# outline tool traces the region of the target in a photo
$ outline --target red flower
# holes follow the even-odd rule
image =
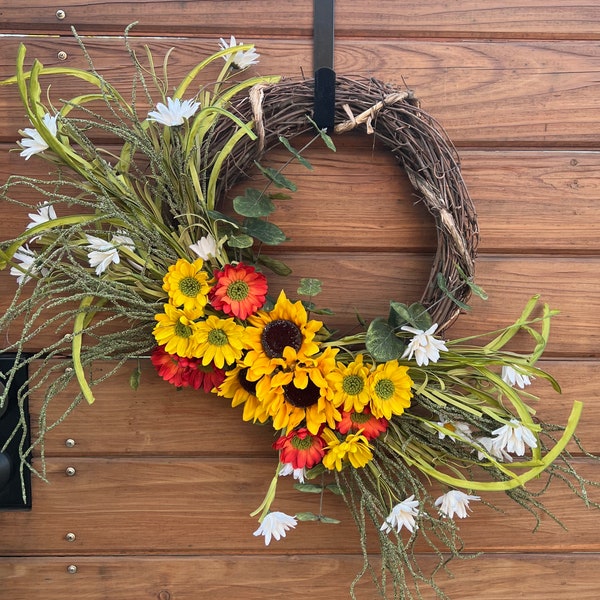
[[[173,354],[168,353],[164,350],[164,346],[158,346],[153,351],[151,357],[151,361],[158,373],[163,379],[179,388],[184,387],[191,387],[195,389],[203,388],[206,393],[210,392],[224,381],[225,377],[225,373],[223,369],[217,369],[214,365],[202,366],[200,359],[192,358],[186,358]]]
[[[307,428],[303,427],[292,431],[287,435],[281,437],[273,443],[273,448],[280,451],[280,461],[285,464],[290,463],[294,469],[306,468],[309,469],[321,462],[325,452],[324,448],[325,442],[320,436],[311,434]]]
[[[342,411],[342,419],[337,425],[337,430],[344,435],[348,433],[354,433],[362,429],[362,434],[369,440],[374,439],[387,430],[388,426],[388,421],[384,418],[377,418],[372,415],[369,408],[365,407],[362,412],[350,411],[351,412]]]
[[[263,274],[256,272],[254,267],[240,263],[234,266],[229,264],[221,271],[215,271],[216,283],[209,295],[210,303],[215,309],[245,320],[249,315],[253,314],[264,305],[267,291],[267,279]]]

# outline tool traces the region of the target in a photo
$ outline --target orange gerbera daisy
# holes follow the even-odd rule
[[[343,411],[341,420],[337,425],[337,429],[341,434],[355,433],[361,430],[363,435],[369,440],[374,439],[387,430],[389,423],[385,418],[376,418],[367,406],[361,412],[353,411]]]
[[[325,442],[320,436],[311,434],[305,426],[292,431],[288,434],[281,437],[273,443],[273,448],[280,451],[280,461],[285,464],[291,464],[294,469],[311,468],[320,462],[324,454],[324,450]]]
[[[267,291],[267,278],[261,273],[256,272],[254,267],[240,263],[234,266],[230,264],[226,265],[222,271],[215,271],[216,283],[209,295],[211,305],[216,309],[239,318],[244,319],[253,314],[264,305]]]

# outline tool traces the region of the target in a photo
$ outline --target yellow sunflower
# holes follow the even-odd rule
[[[207,296],[210,289],[208,282],[208,275],[203,269],[203,260],[200,257],[191,263],[185,259],[179,259],[175,264],[170,266],[167,273],[163,279],[163,290],[168,293],[171,303],[177,307],[182,307],[186,310],[200,310],[202,314],[207,303]]]
[[[322,328],[322,322],[314,320],[309,320],[306,310],[300,301],[293,303],[288,300],[285,294],[282,290],[272,311],[260,311],[248,318],[249,325],[246,329],[245,342],[250,350],[245,360],[245,364],[249,366],[249,378],[256,381],[263,375],[272,373],[277,367],[281,367],[285,348],[290,346],[295,352],[298,360],[302,361],[306,357],[316,354],[319,350],[319,344],[314,341],[314,335]]]
[[[244,335],[244,328],[236,323],[233,318],[224,319],[211,315],[205,320],[197,323],[195,337],[197,345],[196,356],[202,359],[202,365],[213,363],[219,368],[234,364],[237,359],[241,358],[244,347],[243,339]]]
[[[321,354],[315,357],[307,357],[302,361],[297,360],[296,353],[290,348],[285,348],[284,353],[294,367],[286,371],[280,370],[272,375],[265,375],[256,382],[256,394],[273,420],[273,427],[278,430],[285,429],[289,432],[303,421],[311,434],[316,435],[324,423],[334,428],[337,421],[341,420],[341,415],[333,403],[333,389],[326,376],[335,366],[335,356],[339,350],[328,348]]]
[[[170,304],[164,304],[164,313],[155,315],[156,324],[153,330],[153,334],[159,346],[165,346],[165,351],[170,354],[175,354],[181,357],[190,358],[196,357],[196,353],[197,344],[195,336],[198,325],[194,320],[198,317],[198,313],[196,312],[179,309]]]
[[[232,399],[231,406],[234,407],[244,404],[242,419],[245,421],[250,421],[264,423],[269,419],[269,415],[264,406],[258,399],[256,395],[256,384],[246,379],[247,368],[239,365],[226,373],[226,378],[217,390],[217,394],[223,397]]]
[[[348,364],[347,366],[340,362],[337,363],[337,368],[330,373],[328,377],[333,382],[335,390],[334,403],[337,408],[343,405],[342,410],[348,412],[352,411],[361,412],[368,403],[370,398],[368,380],[370,370],[369,367],[363,364],[363,354],[358,354],[354,361]]]
[[[369,383],[371,399],[371,412],[377,418],[391,419],[392,415],[400,415],[409,407],[412,396],[411,388],[414,383],[408,374],[408,367],[399,365],[397,359],[378,365],[369,378]]]

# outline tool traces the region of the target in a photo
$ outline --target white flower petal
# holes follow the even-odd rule
[[[182,101],[179,99],[174,99],[167,97],[167,105],[162,103],[158,103],[155,110],[148,113],[148,120],[157,122],[166,126],[177,126],[183,124],[185,120],[193,116],[200,106],[200,103],[190,100]]]
[[[508,365],[502,366],[502,371],[501,376],[503,381],[512,387],[516,386],[522,389],[531,384],[531,378],[525,374],[519,371],[518,369]]]
[[[217,243],[215,239],[212,235],[208,234],[208,235],[201,238],[194,244],[190,244],[189,248],[200,258],[207,261],[211,258],[216,256],[218,251],[217,247]]]
[[[433,336],[439,325],[435,323],[426,331],[407,326],[403,326],[400,330],[415,334],[401,357],[410,359],[414,356],[418,366],[426,366],[431,362],[437,362],[440,357],[440,351],[448,351],[444,341],[436,338]]]
[[[231,65],[238,69],[243,69],[255,64],[258,64],[260,55],[256,51],[254,47],[253,47],[248,50],[235,52]],[[228,43],[224,38],[220,38],[219,43],[221,49],[226,50],[241,45],[243,45],[242,42],[237,42],[235,37],[232,34]],[[223,56],[224,60],[226,61],[230,58],[227,56]]]
[[[537,448],[537,440],[534,434],[524,425],[516,419],[511,419],[510,424],[505,425],[493,431],[494,439],[494,445],[501,451],[505,451],[520,456],[524,456],[526,450],[525,446],[532,448]]]
[[[264,518],[259,527],[253,534],[255,536],[259,536],[261,535],[265,537],[265,545],[269,545],[272,536],[277,542],[281,537],[286,537],[286,533],[290,528],[294,528],[297,524],[297,520],[293,517],[282,512],[275,511],[267,514]]]
[[[415,519],[419,514],[419,502],[414,499],[414,494],[394,506],[385,521],[379,529],[389,534],[394,528],[399,534],[403,526],[412,533],[418,528]]]
[[[462,519],[468,517],[469,503],[471,501],[479,501],[481,497],[466,494],[458,490],[451,490],[436,499],[434,504],[439,507],[439,511],[441,515],[451,518],[455,515]]]
[[[33,155],[45,151],[49,146],[36,128],[26,128],[21,132],[26,136],[19,143],[22,148],[24,148],[20,154],[23,157],[27,160]],[[56,137],[57,133],[57,116],[51,116],[50,114],[46,113],[43,118],[43,123],[52,136]]]
[[[10,272],[11,275],[15,276],[19,285],[25,284],[31,280],[32,276],[40,273],[45,276],[48,272],[47,268],[39,270],[35,264],[37,257],[36,253],[30,249],[27,245],[23,246],[20,246],[13,256],[14,259],[20,263],[19,267],[11,267]]]

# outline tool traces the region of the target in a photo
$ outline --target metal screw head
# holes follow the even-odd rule
[[[65,540],[69,542],[71,542],[75,541],[76,537],[76,534],[72,532],[70,532],[65,535]]]
[[[76,470],[74,467],[70,466],[66,468],[65,473],[68,477],[72,477],[76,474]]]
[[[73,574],[77,573],[77,566],[75,565],[70,565],[67,567],[67,571],[69,574]]]
[[[64,51],[59,51],[57,54],[57,58],[62,61],[66,60],[68,57],[67,53]]]
[[[61,20],[65,19],[66,15],[66,13],[64,10],[58,9],[55,14],[57,19],[60,20]]]
[[[72,448],[74,447],[76,443],[74,439],[70,438],[69,438],[65,440],[65,446],[68,448]]]

